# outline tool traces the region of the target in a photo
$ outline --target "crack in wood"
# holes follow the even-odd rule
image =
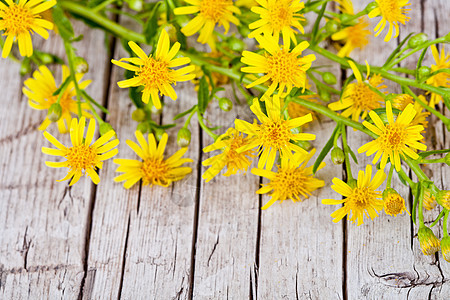
[[[123,284],[125,271],[126,265],[126,257],[128,246],[128,241],[130,229],[131,217],[130,218],[131,211],[130,214],[128,216],[128,222],[126,234],[125,238],[125,242],[122,260],[122,267],[121,272],[120,283],[118,293],[118,299],[120,299],[122,295]]]
[[[214,245],[211,253],[208,258],[207,262],[207,266],[209,266],[210,261],[213,255],[216,250],[217,246],[219,242],[219,238],[220,234],[219,236],[218,234],[217,239]]]
[[[28,126],[13,134],[7,136],[0,139],[0,144],[3,144],[12,142],[15,140],[23,137],[30,134],[35,134],[38,127],[40,126],[41,122],[40,120],[38,123],[35,123],[31,124]]]

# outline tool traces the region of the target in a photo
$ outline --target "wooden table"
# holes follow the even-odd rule
[[[97,299],[101,298],[146,299],[221,299],[225,298],[240,299],[450,299],[450,264],[444,261],[441,255],[429,257],[422,256],[416,236],[417,229],[406,214],[395,218],[383,214],[359,227],[345,222],[333,224],[330,215],[337,208],[320,204],[320,199],[340,196],[330,189],[331,178],[343,176],[343,166],[334,166],[328,158],[326,171],[317,174],[329,184],[302,203],[285,202],[275,204],[265,212],[260,210],[261,204],[268,201],[268,197],[255,194],[261,180],[255,176],[217,177],[207,185],[201,178],[201,161],[210,156],[200,150],[213,140],[200,130],[195,120],[191,123],[192,143],[186,156],[193,158],[193,174],[168,188],[136,186],[128,190],[113,181],[115,165],[109,160],[101,172],[101,183],[96,187],[85,177],[73,187],[54,181],[65,175],[63,170],[46,168],[44,161],[50,158],[41,153],[41,147],[49,145],[37,128],[46,114],[31,109],[21,91],[24,79],[19,76],[19,65],[3,59],[0,63],[1,114],[0,125],[0,299]],[[119,157],[134,157],[124,140],[132,139],[136,124],[130,117],[133,107],[128,98],[128,91],[119,89],[115,83],[123,77],[122,69],[111,66],[110,59],[126,56],[117,41],[106,50],[102,33],[77,23],[76,34],[84,33],[84,40],[76,45],[79,55],[85,57],[91,66],[86,78],[94,79],[88,92],[107,106],[111,113],[106,118],[116,130],[121,143]],[[426,32],[432,38],[448,33],[450,5],[448,0],[412,1],[411,22],[401,28],[401,39],[411,32]],[[176,85],[179,98],[176,102],[166,99],[166,108],[159,121],[170,124],[174,116],[192,106],[197,99],[192,83]],[[397,42],[386,43],[375,37],[364,51],[355,51],[351,56],[358,61],[381,65]],[[214,124],[229,127],[236,117],[249,119],[253,118],[246,107],[238,106],[230,113],[223,112],[214,104],[208,108],[207,116]],[[429,149],[450,148],[450,134],[432,117],[427,133]],[[322,147],[333,129],[334,123],[322,117],[308,130],[319,135],[313,146]],[[430,166],[425,169],[441,188],[450,189],[448,167]],[[42,49],[63,56],[64,50],[59,39],[53,35],[47,42],[38,42]],[[349,140],[354,150],[370,139],[362,134],[348,130]],[[411,193],[394,177],[394,187],[411,203]],[[175,136],[178,128],[170,130],[169,153],[176,151]],[[371,160],[358,154],[359,166],[354,165],[354,173]],[[425,215],[429,223],[437,215],[436,211]],[[343,78],[349,74],[334,68],[333,72]],[[430,65],[433,61],[429,53],[424,63]],[[391,84],[388,91],[399,92],[398,88]],[[412,60],[402,66],[415,68]],[[60,76],[60,67],[52,67],[55,72]],[[357,3],[356,10],[365,4]],[[49,131],[58,134],[53,126]]]

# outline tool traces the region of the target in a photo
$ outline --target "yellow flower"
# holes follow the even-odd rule
[[[418,101],[413,101],[413,97],[407,94],[401,94],[392,99],[392,107],[401,110],[399,111],[404,111],[408,104],[413,104],[416,114],[414,118],[411,122],[412,125],[423,125],[424,129],[428,127],[428,121],[425,119],[431,114],[423,108]],[[423,95],[419,95],[419,99],[421,99],[425,104],[427,101]]]
[[[288,104],[287,108],[289,116],[292,119],[305,116],[309,114],[311,114],[313,120],[317,118],[317,114],[313,111],[291,100]],[[299,96],[297,97],[314,103],[319,103],[319,101],[316,94],[312,95],[305,95]],[[309,125],[310,124],[305,124],[305,127]]]
[[[158,185],[166,187],[175,181],[181,180],[188,174],[192,172],[191,168],[182,166],[184,163],[193,162],[193,159],[181,158],[186,152],[188,148],[186,147],[179,150],[168,159],[164,159],[164,152],[168,140],[168,136],[165,132],[157,146],[156,140],[153,134],[148,134],[148,144],[141,131],[136,131],[135,134],[139,145],[128,139],[126,143],[143,161],[131,159],[114,159],[114,163],[119,165],[116,171],[125,173],[113,178],[117,182],[125,181],[124,187],[128,189],[142,179],[142,185]]]
[[[427,227],[423,226],[421,228],[420,226],[418,233],[418,237],[421,248],[422,251],[424,255],[432,255],[438,251],[439,251],[440,247],[440,240],[436,237],[431,229]]]
[[[241,147],[247,145],[250,141],[249,137],[245,137],[233,128],[229,128],[226,133],[217,138],[217,139],[213,144],[208,146],[203,149],[205,153],[216,150],[221,150],[222,152],[215,156],[209,158],[202,162],[203,166],[212,166],[204,172],[202,178],[208,182],[217,175],[218,175],[221,170],[226,167],[227,171],[222,175],[226,176],[230,176],[242,171],[246,172],[248,168],[252,163],[251,158],[255,157],[255,151],[250,149],[239,153],[236,150]]]
[[[277,172],[258,168],[253,168],[251,172],[255,175],[264,177],[269,179],[271,181],[266,184],[262,184],[262,187],[255,193],[264,194],[271,192],[271,200],[262,207],[262,209],[267,209],[274,203],[279,200],[281,202],[288,199],[292,199],[294,202],[303,201],[300,196],[303,196],[306,200],[311,194],[311,193],[319,188],[324,186],[324,181],[314,177],[312,170],[313,166],[305,167],[315,152],[314,148],[309,154],[297,153],[292,156],[292,158],[282,157],[281,161],[281,165],[278,166]],[[326,164],[322,162],[318,169],[322,169]]]
[[[449,209],[450,209],[450,191],[446,190],[443,190],[439,192],[437,196],[437,200],[444,208]]]
[[[307,154],[305,150],[299,146],[290,141],[295,141],[314,140],[316,135],[307,133],[293,133],[292,129],[299,127],[312,120],[311,114],[298,118],[286,120],[282,113],[280,99],[278,95],[274,95],[273,98],[268,99],[265,103],[266,106],[267,116],[261,111],[259,100],[255,98],[253,103],[250,108],[262,124],[257,124],[255,119],[253,125],[243,120],[235,119],[235,128],[239,131],[248,134],[251,140],[248,144],[237,149],[237,152],[240,153],[258,147],[261,154],[258,164],[258,168],[265,168],[271,170],[274,164],[277,153],[278,151],[281,157],[293,158],[292,151]]]
[[[48,141],[59,149],[42,147],[42,152],[49,155],[66,157],[66,161],[60,162],[54,162],[46,161],[47,166],[55,168],[68,167],[69,171],[66,177],[58,181],[63,181],[72,178],[70,185],[74,184],[79,180],[81,176],[85,175],[89,176],[96,185],[101,181],[95,169],[95,168],[102,169],[103,161],[109,159],[118,153],[117,148],[113,149],[119,144],[118,138],[108,142],[116,133],[112,130],[103,135],[91,145],[95,132],[95,120],[91,118],[87,131],[86,137],[84,139],[85,125],[86,121],[85,117],[81,117],[79,123],[76,118],[72,119],[70,130],[70,136],[73,147],[67,147],[62,144],[54,137],[49,133],[45,131],[43,134]]]
[[[6,0],[7,5],[1,2],[0,3],[0,30],[3,30],[5,35],[7,36],[3,46],[2,57],[6,58],[10,53],[14,40],[18,40],[20,55],[30,57],[33,53],[32,41],[30,33],[35,32],[46,39],[50,36],[46,29],[50,30],[53,29],[53,24],[40,16],[41,13],[56,5],[56,0],[51,0],[47,1],[41,0],[20,0],[18,4],[15,3],[11,0]]]
[[[381,192],[375,191],[384,181],[387,175],[381,170],[377,171],[377,172],[372,180],[372,166],[367,164],[365,173],[361,169],[359,172],[356,187],[352,187],[338,178],[335,178],[331,181],[335,184],[331,188],[346,198],[342,200],[328,199],[323,199],[321,203],[328,205],[338,205],[343,203],[345,205],[330,215],[334,218],[333,222],[337,223],[347,215],[349,220],[353,222],[357,221],[357,226],[363,224],[364,215],[372,219],[378,216],[377,213],[383,209],[383,204]]]
[[[273,36],[257,36],[256,39],[260,45],[266,52],[264,56],[248,51],[243,51],[243,56],[240,61],[250,66],[241,68],[242,72],[249,73],[266,74],[246,87],[250,88],[270,80],[271,84],[263,96],[263,100],[267,97],[271,96],[278,87],[280,97],[284,97],[289,94],[293,87],[301,88],[305,89],[306,81],[306,72],[311,66],[312,61],[316,59],[315,55],[311,54],[303,57],[299,57],[304,50],[310,45],[305,41],[300,43],[292,50],[285,46],[281,50],[278,41]]]
[[[228,31],[231,23],[238,25],[240,21],[232,14],[240,14],[239,8],[234,5],[232,0],[185,0],[186,3],[191,4],[191,6],[178,7],[174,9],[174,15],[198,14],[188,24],[180,30],[187,36],[193,35],[200,30],[200,34],[197,41],[203,44],[207,43],[212,36],[216,23],[225,28],[225,35]]]
[[[177,100],[177,95],[171,84],[178,82],[191,80],[196,76],[193,74],[188,74],[196,68],[191,65],[175,70],[173,68],[190,63],[190,58],[186,57],[182,57],[174,58],[180,48],[180,44],[177,42],[170,48],[169,36],[164,29],[161,33],[155,52],[155,56],[147,56],[145,52],[135,43],[131,41],[128,44],[132,50],[138,57],[127,58],[123,58],[118,61],[113,59],[112,62],[118,66],[134,72],[136,76],[132,78],[118,82],[120,88],[144,86],[142,100],[144,103],[148,103],[151,96],[153,105],[158,109],[162,108],[158,93],[169,96],[172,100]]]
[[[440,55],[435,45],[432,45],[431,48],[433,56],[435,60],[436,64],[431,66],[431,71],[434,72],[442,69],[446,69],[450,68],[450,54],[445,55],[445,48],[444,44],[440,53]],[[450,74],[443,72],[435,75],[427,79],[426,82],[428,84],[437,87],[443,87],[450,88]],[[431,92],[430,106],[433,107],[438,104],[442,101],[442,96]]]
[[[387,215],[396,216],[403,213],[403,211],[407,211],[406,209],[405,202],[404,198],[399,195],[395,190],[391,188],[387,188],[383,193],[384,209]]]
[[[390,41],[392,37],[397,38],[399,35],[399,27],[398,23],[404,24],[411,18],[406,15],[410,9],[403,8],[412,4],[407,0],[375,0],[378,5],[378,7],[372,10],[368,15],[369,18],[373,18],[379,16],[383,17],[382,18],[373,31],[376,31],[375,36],[376,37],[382,32],[386,25],[386,23],[389,23],[389,29],[387,34],[383,41],[387,42]],[[395,27],[395,35],[393,32]]]
[[[416,112],[412,104],[408,105],[403,112],[401,112],[394,122],[394,116],[392,112],[392,106],[390,100],[386,104],[386,111],[388,122],[386,126],[377,114],[372,111],[369,114],[376,126],[364,120],[363,125],[380,137],[362,146],[358,150],[359,154],[367,151],[366,155],[369,156],[377,152],[373,160],[373,164],[377,163],[381,156],[381,169],[384,169],[389,158],[392,164],[394,164],[397,171],[401,171],[401,162],[399,158],[408,156],[415,160],[420,156],[411,149],[426,150],[427,146],[419,142],[424,137],[419,133],[425,128],[421,125],[411,125],[411,121],[415,118]]]
[[[294,28],[298,29],[302,33],[304,33],[304,29],[300,22],[305,20],[302,14],[298,13],[305,7],[304,3],[299,0],[256,0],[261,6],[255,6],[251,9],[254,13],[259,14],[260,19],[250,24],[248,28],[253,30],[248,37],[253,38],[262,34],[267,35],[273,35],[278,42],[281,33],[283,37],[283,42],[286,48],[289,48],[291,39],[297,45],[296,32]]]
[[[432,195],[430,191],[431,190],[425,190],[424,194],[423,207],[428,210],[431,210],[435,208],[437,204],[435,195]]]
[[[450,262],[450,236],[446,235],[446,233],[444,233],[444,236],[441,241],[441,250],[443,258],[448,262]]]
[[[56,103],[59,95],[52,95],[60,86],[56,86],[55,79],[50,70],[45,66],[40,66],[33,74],[33,78],[26,79],[22,91],[29,99],[29,105],[33,108],[39,110],[48,110],[52,104]],[[76,94],[73,82],[71,82],[61,96],[60,103],[62,110],[61,118],[56,122],[60,133],[64,133],[68,132],[68,125],[71,125],[72,114],[78,114],[78,105],[75,99]],[[81,81],[84,74],[77,74],[76,77],[78,84],[81,89],[85,89],[91,82],[91,80]],[[88,103],[81,103],[82,115],[88,118],[92,118],[92,115],[87,112],[89,109]],[[65,81],[70,74],[68,67],[64,65],[62,68],[62,73],[61,84]],[[44,130],[52,123],[47,116],[39,128],[39,130]]]
[[[333,111],[344,110],[342,116],[347,117],[352,116],[352,120],[358,122],[362,112],[362,119],[365,119],[370,110],[382,107],[381,105],[384,101],[383,97],[372,89],[376,89],[381,92],[387,86],[383,85],[383,79],[378,75],[374,75],[369,80],[370,68],[367,63],[367,76],[365,81],[363,81],[361,73],[352,61],[348,61],[354,73],[357,83],[350,83],[345,88],[341,100],[329,104],[328,107]]]

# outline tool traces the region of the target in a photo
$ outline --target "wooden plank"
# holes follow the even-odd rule
[[[198,221],[198,229],[196,245],[194,283],[193,298],[212,299],[229,297],[244,298],[250,297],[250,290],[254,288],[256,269],[256,258],[259,205],[259,196],[254,192],[258,189],[259,177],[250,174],[251,166],[246,175],[238,174],[228,177],[222,176],[223,171],[208,183],[202,180]],[[226,113],[220,109],[216,100],[210,104],[206,113],[206,117],[215,126],[223,126],[218,132],[225,132],[228,128],[233,127],[235,118],[251,120],[252,114],[242,98],[243,105],[234,107],[232,111]],[[203,132],[202,146],[204,147],[213,143],[213,139]],[[229,84],[224,96],[230,99],[234,98]],[[202,160],[218,154],[218,151],[203,154]],[[207,169],[203,167],[203,172]]]
[[[91,180],[84,178],[73,188],[69,188],[67,184],[54,181],[65,176],[64,171],[51,169],[44,165],[44,160],[52,160],[48,156],[41,153],[41,147],[49,145],[37,128],[45,116],[45,112],[37,112],[28,107],[27,99],[21,95],[22,82],[18,72],[18,66],[2,59],[1,64],[1,85],[5,95],[0,100],[3,107],[8,107],[0,117],[1,164],[0,209],[0,283],[0,298],[8,299],[67,298],[77,298],[84,275],[84,269],[86,230],[89,220],[92,187]],[[76,33],[84,32],[84,40],[77,44],[78,54],[87,58],[92,70],[86,77],[95,79],[88,91],[93,97],[99,100],[103,98],[103,79],[105,75],[105,61],[106,53],[102,40],[98,38],[100,32],[89,29],[77,22],[75,28]],[[60,38],[52,35],[48,42],[41,43],[43,51],[50,51],[62,56],[64,52]],[[48,130],[60,138],[55,126]],[[70,140],[67,135],[60,139],[66,143]]]

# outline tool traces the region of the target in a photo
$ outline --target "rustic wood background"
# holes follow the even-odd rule
[[[50,157],[41,153],[41,146],[49,146],[37,128],[46,114],[31,109],[21,91],[24,79],[19,76],[19,65],[2,59],[0,65],[1,114],[0,121],[0,299],[108,299],[112,298],[135,299],[257,299],[450,299],[450,265],[439,255],[428,257],[422,256],[416,236],[416,230],[407,214],[394,218],[382,213],[380,217],[359,227],[345,222],[333,224],[330,215],[337,207],[321,205],[320,199],[340,196],[329,188],[333,177],[343,178],[343,166],[334,166],[327,157],[327,169],[317,174],[329,184],[302,203],[282,202],[263,212],[260,208],[269,198],[254,193],[261,181],[255,176],[218,177],[207,184],[201,180],[201,161],[210,156],[200,150],[213,140],[200,130],[195,120],[191,123],[192,142],[187,156],[194,159],[192,175],[168,188],[136,186],[128,190],[113,181],[115,165],[109,160],[101,172],[101,183],[96,187],[85,177],[73,187],[54,181],[64,176],[64,171],[47,168],[43,162]],[[75,28],[78,34],[84,34],[84,40],[76,45],[79,55],[85,57],[91,66],[86,78],[94,79],[88,92],[112,112],[106,118],[116,130],[121,143],[119,157],[134,157],[124,140],[132,139],[136,124],[130,117],[134,108],[128,98],[128,91],[117,87],[116,82],[122,79],[123,69],[111,66],[110,59],[126,56],[118,41],[105,48],[104,34],[77,22]],[[448,34],[450,5],[448,0],[412,0],[411,21],[401,28],[401,38],[412,32],[425,32],[432,38]],[[196,103],[196,94],[191,83],[177,85],[178,101],[169,100],[159,122],[171,123],[174,116]],[[367,59],[371,64],[381,65],[397,42],[384,43],[380,38],[372,38],[370,45],[363,51],[355,51],[351,56],[361,62]],[[247,108],[238,106],[230,113],[223,112],[213,103],[208,109],[207,116],[214,124],[230,126],[236,117],[248,119],[252,117]],[[426,138],[430,149],[450,148],[450,135],[435,118],[431,118]],[[317,133],[316,148],[322,148],[335,124],[330,120],[323,118],[308,130]],[[450,189],[448,167],[427,166],[426,171],[441,188]],[[36,42],[45,50],[63,56],[64,51],[60,39],[53,35],[47,42]],[[349,140],[354,150],[370,139],[364,135],[349,129]],[[411,192],[395,179],[394,187],[411,203]],[[178,149],[173,138],[178,128],[170,130],[169,155]],[[357,155],[361,165],[354,167],[354,173],[371,161],[363,155]],[[368,1],[355,1],[355,10],[363,8]],[[347,74],[334,67],[333,72],[344,80]],[[427,213],[427,221],[431,222],[439,211]],[[424,64],[430,65],[433,61],[429,50]],[[388,83],[390,92],[399,92],[398,87]],[[415,62],[411,60],[403,65],[414,68]],[[54,66],[53,70],[60,76],[60,67]],[[379,21],[371,19],[371,29]],[[53,126],[50,131],[58,134]],[[319,63],[327,63],[319,57]]]

